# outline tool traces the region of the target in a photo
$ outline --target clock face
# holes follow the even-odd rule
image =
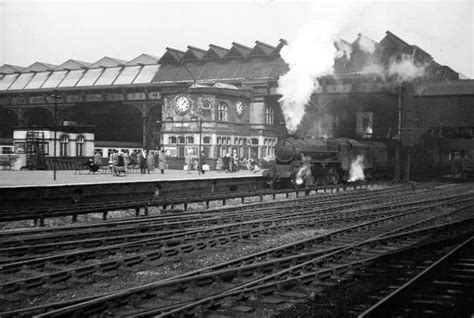
[[[187,97],[183,96],[182,96],[177,99],[175,104],[175,108],[178,113],[183,114],[189,111],[191,104],[190,106],[190,101]]]
[[[241,101],[238,101],[236,104],[236,111],[239,116],[243,113],[243,105]]]

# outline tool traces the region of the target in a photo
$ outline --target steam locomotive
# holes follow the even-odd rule
[[[276,188],[285,188],[299,184],[305,186],[335,184],[351,181],[351,165],[354,169],[354,163],[363,174],[365,178],[382,177],[388,177],[393,170],[393,163],[389,160],[388,147],[384,143],[371,141],[360,141],[344,138],[336,138],[307,139],[290,136],[278,142],[275,148],[275,157],[276,161],[272,168],[264,172],[270,186]],[[303,174],[305,166],[308,171]]]

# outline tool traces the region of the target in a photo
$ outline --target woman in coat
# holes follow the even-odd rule
[[[230,154],[228,153],[224,156],[223,161],[223,168],[225,172],[229,172],[230,168]]]
[[[142,150],[141,150],[138,156],[140,171],[142,174],[146,173],[147,162],[146,161],[146,150],[144,149]]]
[[[155,164],[154,155],[153,151],[149,150],[151,151],[148,151],[146,161],[147,168],[147,172],[150,173],[150,171],[154,171]]]
[[[160,168],[161,174],[164,174],[164,170],[167,169],[167,161],[166,154],[164,150],[161,150],[160,154],[159,152],[158,165],[159,170]]]
[[[190,152],[188,152],[185,157],[185,164],[187,173],[191,173],[191,171],[193,163],[192,153]]]

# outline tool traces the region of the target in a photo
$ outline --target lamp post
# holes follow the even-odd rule
[[[54,127],[53,146],[53,180],[56,181],[56,157],[57,129],[57,99],[61,98],[60,94],[59,96],[57,90],[54,90],[52,95],[50,96],[55,99],[54,100],[54,106],[53,123]]]

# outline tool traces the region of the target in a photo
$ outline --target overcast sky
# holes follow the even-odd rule
[[[185,51],[188,45],[200,47],[207,50],[210,43],[229,48],[233,41],[252,47],[257,39],[275,46],[282,37],[290,42],[297,37],[298,31],[307,23],[317,18],[321,11],[315,8],[313,2],[279,1],[263,0],[231,2],[217,1],[210,2],[182,1],[80,1],[0,0],[0,65],[7,64],[26,66],[38,61],[54,64],[59,64],[71,58],[92,63],[105,55],[130,61],[143,52],[160,57],[164,54],[166,46]],[[474,78],[474,1],[469,0],[435,1],[347,1],[339,1],[339,5],[349,8],[348,13],[328,30],[314,30],[314,32],[330,32],[352,42],[360,32],[379,42],[388,29],[410,44],[416,44],[432,55],[437,62],[448,66],[470,78]],[[333,6],[334,1],[325,1],[322,5]]]

